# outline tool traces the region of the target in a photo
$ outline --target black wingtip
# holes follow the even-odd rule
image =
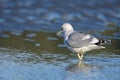
[[[112,43],[112,40],[98,40],[100,41],[94,44],[98,45],[108,44]]]

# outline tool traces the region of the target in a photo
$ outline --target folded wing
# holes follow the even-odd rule
[[[68,37],[68,39],[64,41],[67,45],[72,46],[70,47],[78,48],[86,46],[97,43],[98,42],[100,41],[96,38],[88,34],[84,33],[76,32],[71,33]]]

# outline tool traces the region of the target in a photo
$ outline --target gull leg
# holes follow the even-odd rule
[[[83,56],[83,52],[81,50],[78,54],[77,52],[77,55],[80,61],[81,59],[82,61]]]
[[[83,56],[83,53],[78,53],[77,55],[80,60],[82,60]]]

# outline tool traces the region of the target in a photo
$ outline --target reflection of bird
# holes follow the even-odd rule
[[[93,36],[89,35],[91,34],[83,33],[75,31],[74,30],[71,24],[67,23],[64,23],[62,26],[62,30],[57,33],[57,35],[61,34],[61,32],[64,32],[64,42],[67,48],[72,51],[77,53],[78,58],[79,58],[81,61],[83,57],[83,53],[88,52],[86,51],[91,51],[91,50],[104,48],[106,47],[101,46],[101,42],[102,43],[105,41],[103,40],[99,40]]]
[[[94,66],[90,64],[88,64],[82,61],[80,61],[76,64],[71,64],[71,65],[67,67],[67,70],[71,72],[79,72],[86,73],[86,74],[90,72],[90,71],[94,69],[94,70],[97,69],[97,66]]]

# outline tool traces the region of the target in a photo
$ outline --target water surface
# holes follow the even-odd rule
[[[15,0],[1,0],[0,3],[0,60],[0,80],[102,80],[119,80],[120,78],[119,73],[120,75],[120,21],[119,23],[120,15],[120,11],[119,7],[120,1],[118,0],[102,0],[98,1],[94,0],[87,1],[83,0],[46,0],[27,0],[23,1]],[[76,55],[68,50],[63,43],[63,39],[62,35],[60,36],[56,36],[56,32],[60,30],[61,26],[64,22],[69,22],[73,25],[74,29],[80,32],[86,32],[90,34],[95,36],[100,39],[105,39],[112,40],[112,42],[103,46],[107,47],[104,49],[91,51],[86,53],[84,57],[83,61],[79,61]]]

